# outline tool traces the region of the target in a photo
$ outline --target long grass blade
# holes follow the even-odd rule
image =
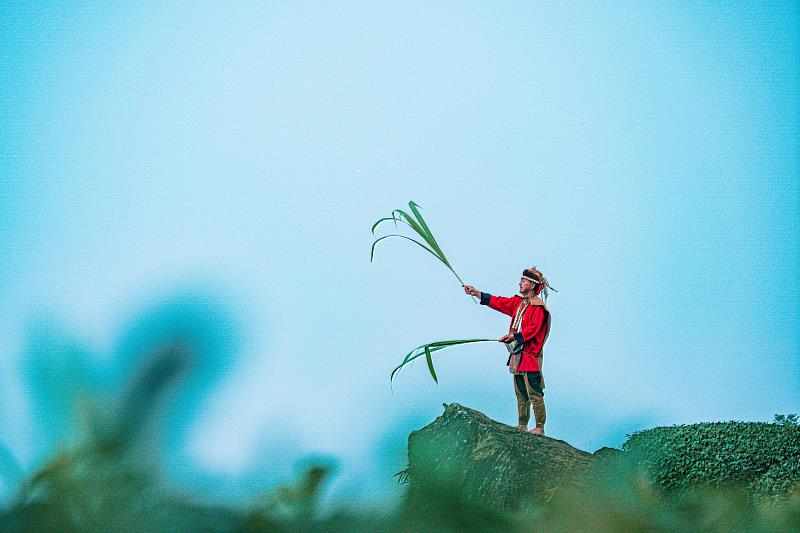
[[[375,230],[381,223],[389,221],[393,221],[395,223],[395,227],[397,227],[397,223],[398,219],[394,217],[387,217],[379,219],[373,226],[372,225],[371,231],[374,237],[375,233]]]
[[[463,285],[463,281],[454,270],[441,249],[427,226],[423,220],[418,220],[421,216],[416,218],[401,210],[397,209],[392,212],[393,217],[397,213],[398,218],[410,226],[429,246],[433,250],[434,254],[455,276],[459,282]],[[416,207],[412,207],[413,212],[418,214]],[[417,205],[410,202],[410,206]]]
[[[438,379],[435,372],[432,359],[430,347],[426,346],[424,351],[425,351],[426,360],[428,367],[430,373],[436,383],[438,384]]]
[[[437,351],[450,346],[475,342],[480,342],[494,340],[492,339],[471,339],[469,340],[461,340],[437,341],[421,345],[415,348],[408,353],[403,360],[403,364],[408,362],[421,356],[425,352],[419,351],[424,349],[425,347],[429,347],[433,351]]]
[[[424,230],[415,219],[402,210],[396,210],[398,209],[392,211],[391,216],[379,219],[373,226],[372,229],[373,236],[375,233],[375,229],[384,222],[393,221],[396,227],[398,222],[403,222],[411,228],[428,242],[428,237]]]
[[[434,237],[417,207],[420,207],[412,201],[409,202],[409,207],[416,218],[419,226],[423,229],[428,238],[426,240],[431,246],[440,256],[442,260],[446,265],[450,266],[449,262],[446,258],[443,252]]]
[[[497,339],[466,339],[464,340],[459,340],[437,341],[421,345],[410,351],[404,358],[401,364],[396,367],[390,374],[390,381],[392,381],[397,373],[408,364],[425,355],[428,365],[428,369],[438,385],[438,379],[433,368],[432,355],[433,353],[448,347],[479,342],[497,342]]]
[[[370,262],[374,260],[375,247],[378,242],[383,239],[390,236],[398,236],[414,242],[425,249],[446,266],[453,274],[463,287],[464,282],[455,271],[436,240],[419,209],[419,205],[412,201],[408,204],[412,214],[410,214],[400,209],[393,210],[390,217],[385,217],[378,220],[371,228],[372,234],[375,235],[375,231],[380,224],[391,221],[397,226],[398,221],[402,222],[409,226],[427,245],[427,247],[415,239],[396,234],[388,235],[375,240],[372,245]],[[471,297],[475,303],[478,303],[474,297]]]
[[[427,244],[432,245],[427,234],[419,232],[423,228],[412,218],[410,222],[407,214],[399,210],[392,211],[392,216],[379,219],[371,228],[371,232],[375,237],[375,231],[379,225],[385,222],[394,222],[396,229],[398,222],[401,222],[412,228],[412,230],[423,238]],[[441,259],[441,258],[437,252],[437,257]],[[396,215],[397,213],[401,215]]]
[[[461,285],[464,285],[463,281],[455,271],[446,257],[438,243],[435,239],[419,209],[419,205],[412,201],[409,201],[409,208],[415,216],[420,227],[425,233],[427,237],[426,241],[435,252],[436,252],[440,259],[455,276]]]
[[[379,242],[385,239],[392,237],[399,237],[413,242],[427,251],[436,257],[438,257],[434,252],[424,245],[418,241],[409,237],[397,234],[391,234],[379,238],[374,241],[371,249],[371,253],[370,262],[374,260],[375,247]]]
[[[424,229],[414,217],[402,210],[397,209],[392,212],[392,215],[399,214],[398,219],[402,220],[408,224],[412,229],[430,245],[432,249],[436,250],[438,246],[430,233]],[[441,254],[439,259],[445,261]]]
[[[433,352],[440,350],[447,346],[441,346],[421,345],[408,353],[404,358],[401,364],[397,367],[393,373],[413,360],[421,356],[425,352],[419,350],[424,350],[425,347],[428,346],[430,351]]]
[[[430,353],[436,352],[453,345],[463,344],[470,342],[495,341],[493,339],[484,339],[480,340],[474,340],[466,342],[457,341],[449,342],[445,344],[436,343],[432,343],[429,345],[424,345],[417,348],[408,354],[402,363],[391,372],[390,380],[404,367],[408,364],[413,362],[424,355],[426,355],[425,348],[427,346]]]
[[[416,359],[420,357],[425,353],[422,351],[426,345],[421,345],[410,352],[406,355],[402,363],[395,368],[392,372],[390,376],[391,381],[397,372],[398,373],[406,364],[411,363]],[[431,353],[436,352],[445,348],[449,346],[436,346],[428,345]]]

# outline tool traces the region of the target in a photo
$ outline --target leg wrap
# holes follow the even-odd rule
[[[535,419],[535,423],[537,428],[544,428],[546,420],[546,410],[544,400],[542,396],[535,395],[531,395],[531,401]]]
[[[530,400],[534,414],[536,426],[534,427],[543,429],[546,421],[546,413],[543,395],[543,378],[540,372],[539,373],[525,374],[525,382],[527,395]]]
[[[517,401],[519,425],[527,427],[530,417],[530,408],[531,402],[528,394],[524,376],[514,375],[514,387]]]

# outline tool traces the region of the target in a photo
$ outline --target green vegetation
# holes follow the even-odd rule
[[[596,478],[588,489],[582,492],[572,491],[555,495],[553,499],[543,505],[531,507],[527,516],[542,527],[532,527],[527,523],[516,531],[572,532],[577,531],[641,532],[652,531],[677,533],[766,531],[797,531],[800,527],[800,492],[787,493],[781,500],[754,500],[743,488],[727,487],[696,486],[674,494],[667,494],[655,485],[645,469],[623,454],[608,465]]]
[[[435,257],[451,271],[462,286],[463,282],[446,257],[419,210],[419,205],[411,200],[408,205],[412,215],[402,210],[396,209],[391,212],[391,216],[379,219],[371,228],[373,236],[380,225],[386,222],[393,222],[397,229],[399,221],[409,227],[424,243],[414,238],[397,233],[377,237],[372,244],[370,262],[374,260],[376,244],[390,237],[398,237],[415,243]],[[406,355],[402,363],[393,370],[390,376],[390,382],[400,369],[407,364],[424,355],[426,359],[428,369],[434,381],[438,384],[438,378],[435,371],[432,359],[432,353],[447,347],[468,343],[492,341],[495,339],[471,339],[463,340],[438,341],[422,345],[414,349]]]
[[[381,218],[372,226],[372,233],[375,237],[375,231],[382,223],[392,221],[397,229],[398,227],[398,222],[402,222],[413,230],[413,232],[423,240],[425,244],[416,239],[400,234],[391,234],[376,238],[372,245],[370,261],[372,262],[374,258],[376,245],[385,239],[392,237],[398,237],[413,242],[428,252],[435,257],[445,266],[451,271],[461,285],[464,284],[449,262],[421,214],[416,203],[410,201],[408,205],[413,215],[409,215],[407,212],[397,209],[393,210],[390,217]]]
[[[146,531],[153,532],[202,531],[226,533],[274,531],[329,532],[419,531],[432,532],[479,531],[535,532],[600,531],[800,531],[800,430],[796,415],[776,416],[774,423],[719,423],[651,429],[634,434],[621,450],[595,455],[600,466],[580,488],[558,490],[536,501],[526,497],[517,508],[503,509],[467,498],[465,484],[456,482],[427,488],[407,470],[398,476],[408,489],[395,514],[376,514],[358,507],[358,501],[342,502],[349,510],[320,511],[320,501],[332,473],[331,464],[311,464],[296,480],[236,504],[213,502],[186,487],[177,486],[164,472],[165,460],[160,454],[167,439],[166,425],[189,375],[196,371],[206,334],[187,335],[185,327],[173,336],[156,334],[140,346],[128,378],[113,389],[92,387],[88,381],[51,406],[64,410],[58,418],[69,420],[68,410],[75,409],[72,426],[54,441],[48,456],[27,472],[16,464],[12,455],[0,446],[0,470],[5,486],[13,489],[12,497],[0,506],[0,532]],[[56,352],[63,366],[48,365],[53,382],[76,377],[69,353]],[[429,353],[456,344],[482,339],[425,344],[407,357],[407,363],[427,345]],[[48,398],[55,393],[51,380],[31,389]],[[427,472],[430,465],[415,464],[413,472]],[[276,480],[264,479],[265,488]],[[485,460],[470,454],[469,460]]]
[[[407,486],[416,491],[414,498],[400,503],[398,513],[377,515],[349,504],[351,510],[320,514],[319,501],[332,470],[329,465],[312,465],[295,481],[236,506],[213,504],[168,484],[159,474],[159,466],[152,462],[129,430],[100,434],[78,446],[64,448],[23,482],[10,508],[0,511],[0,532],[53,531],[187,531],[240,532],[418,531],[431,532],[484,531],[532,532],[610,531],[621,532],[658,531],[674,532],[717,531],[791,531],[800,529],[800,492],[795,455],[785,459],[789,474],[768,476],[754,486],[773,496],[769,498],[753,498],[749,482],[755,480],[747,468],[763,469],[770,456],[775,464],[797,445],[797,424],[723,423],[671,428],[658,428],[634,434],[625,446],[628,452],[609,453],[599,460],[603,465],[584,486],[555,493],[545,501],[530,501],[516,509],[494,509],[466,497],[458,483],[415,488],[413,478]],[[741,438],[732,443],[726,438],[740,428],[758,435],[758,447]],[[683,482],[673,464],[685,464],[696,482]],[[680,462],[668,447],[679,445],[677,439],[686,439]],[[707,451],[712,447],[729,448],[728,454],[712,455]],[[640,463],[646,445],[650,463]],[[733,478],[746,484],[738,486],[726,483]],[[155,384],[164,375],[156,371]]]
[[[395,368],[390,375],[390,381],[394,379],[395,375],[406,365],[412,362],[418,358],[424,355],[427,363],[429,372],[436,383],[438,383],[438,379],[432,361],[432,353],[446,348],[458,345],[481,342],[497,342],[497,339],[468,339],[464,340],[459,340],[437,341],[421,345],[410,351],[404,358],[400,365]]]
[[[776,415],[775,423],[743,422],[709,423],[656,428],[635,433],[623,446],[650,474],[655,484],[668,494],[699,487],[736,487],[744,490],[755,498],[774,497],[800,490],[800,427],[797,423],[797,415]]]

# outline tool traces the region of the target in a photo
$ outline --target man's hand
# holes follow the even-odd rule
[[[505,335],[499,339],[500,342],[509,343],[513,341],[515,337],[513,334],[509,334]]]
[[[471,296],[480,297],[481,293],[481,291],[476,290],[473,286],[469,285],[463,285],[463,287],[465,291],[465,293]]]

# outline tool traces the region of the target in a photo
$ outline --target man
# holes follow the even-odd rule
[[[534,266],[524,270],[519,283],[520,295],[509,298],[491,295],[477,290],[471,285],[463,285],[466,294],[480,298],[480,303],[512,317],[512,321],[509,333],[498,340],[507,344],[510,354],[507,364],[514,377],[514,385],[518,408],[518,428],[527,432],[531,406],[535,419],[535,427],[529,432],[543,436],[546,419],[546,411],[543,396],[544,383],[542,375],[542,349],[550,330],[551,318],[544,301],[540,297],[543,291],[546,296],[549,285],[542,273]]]

